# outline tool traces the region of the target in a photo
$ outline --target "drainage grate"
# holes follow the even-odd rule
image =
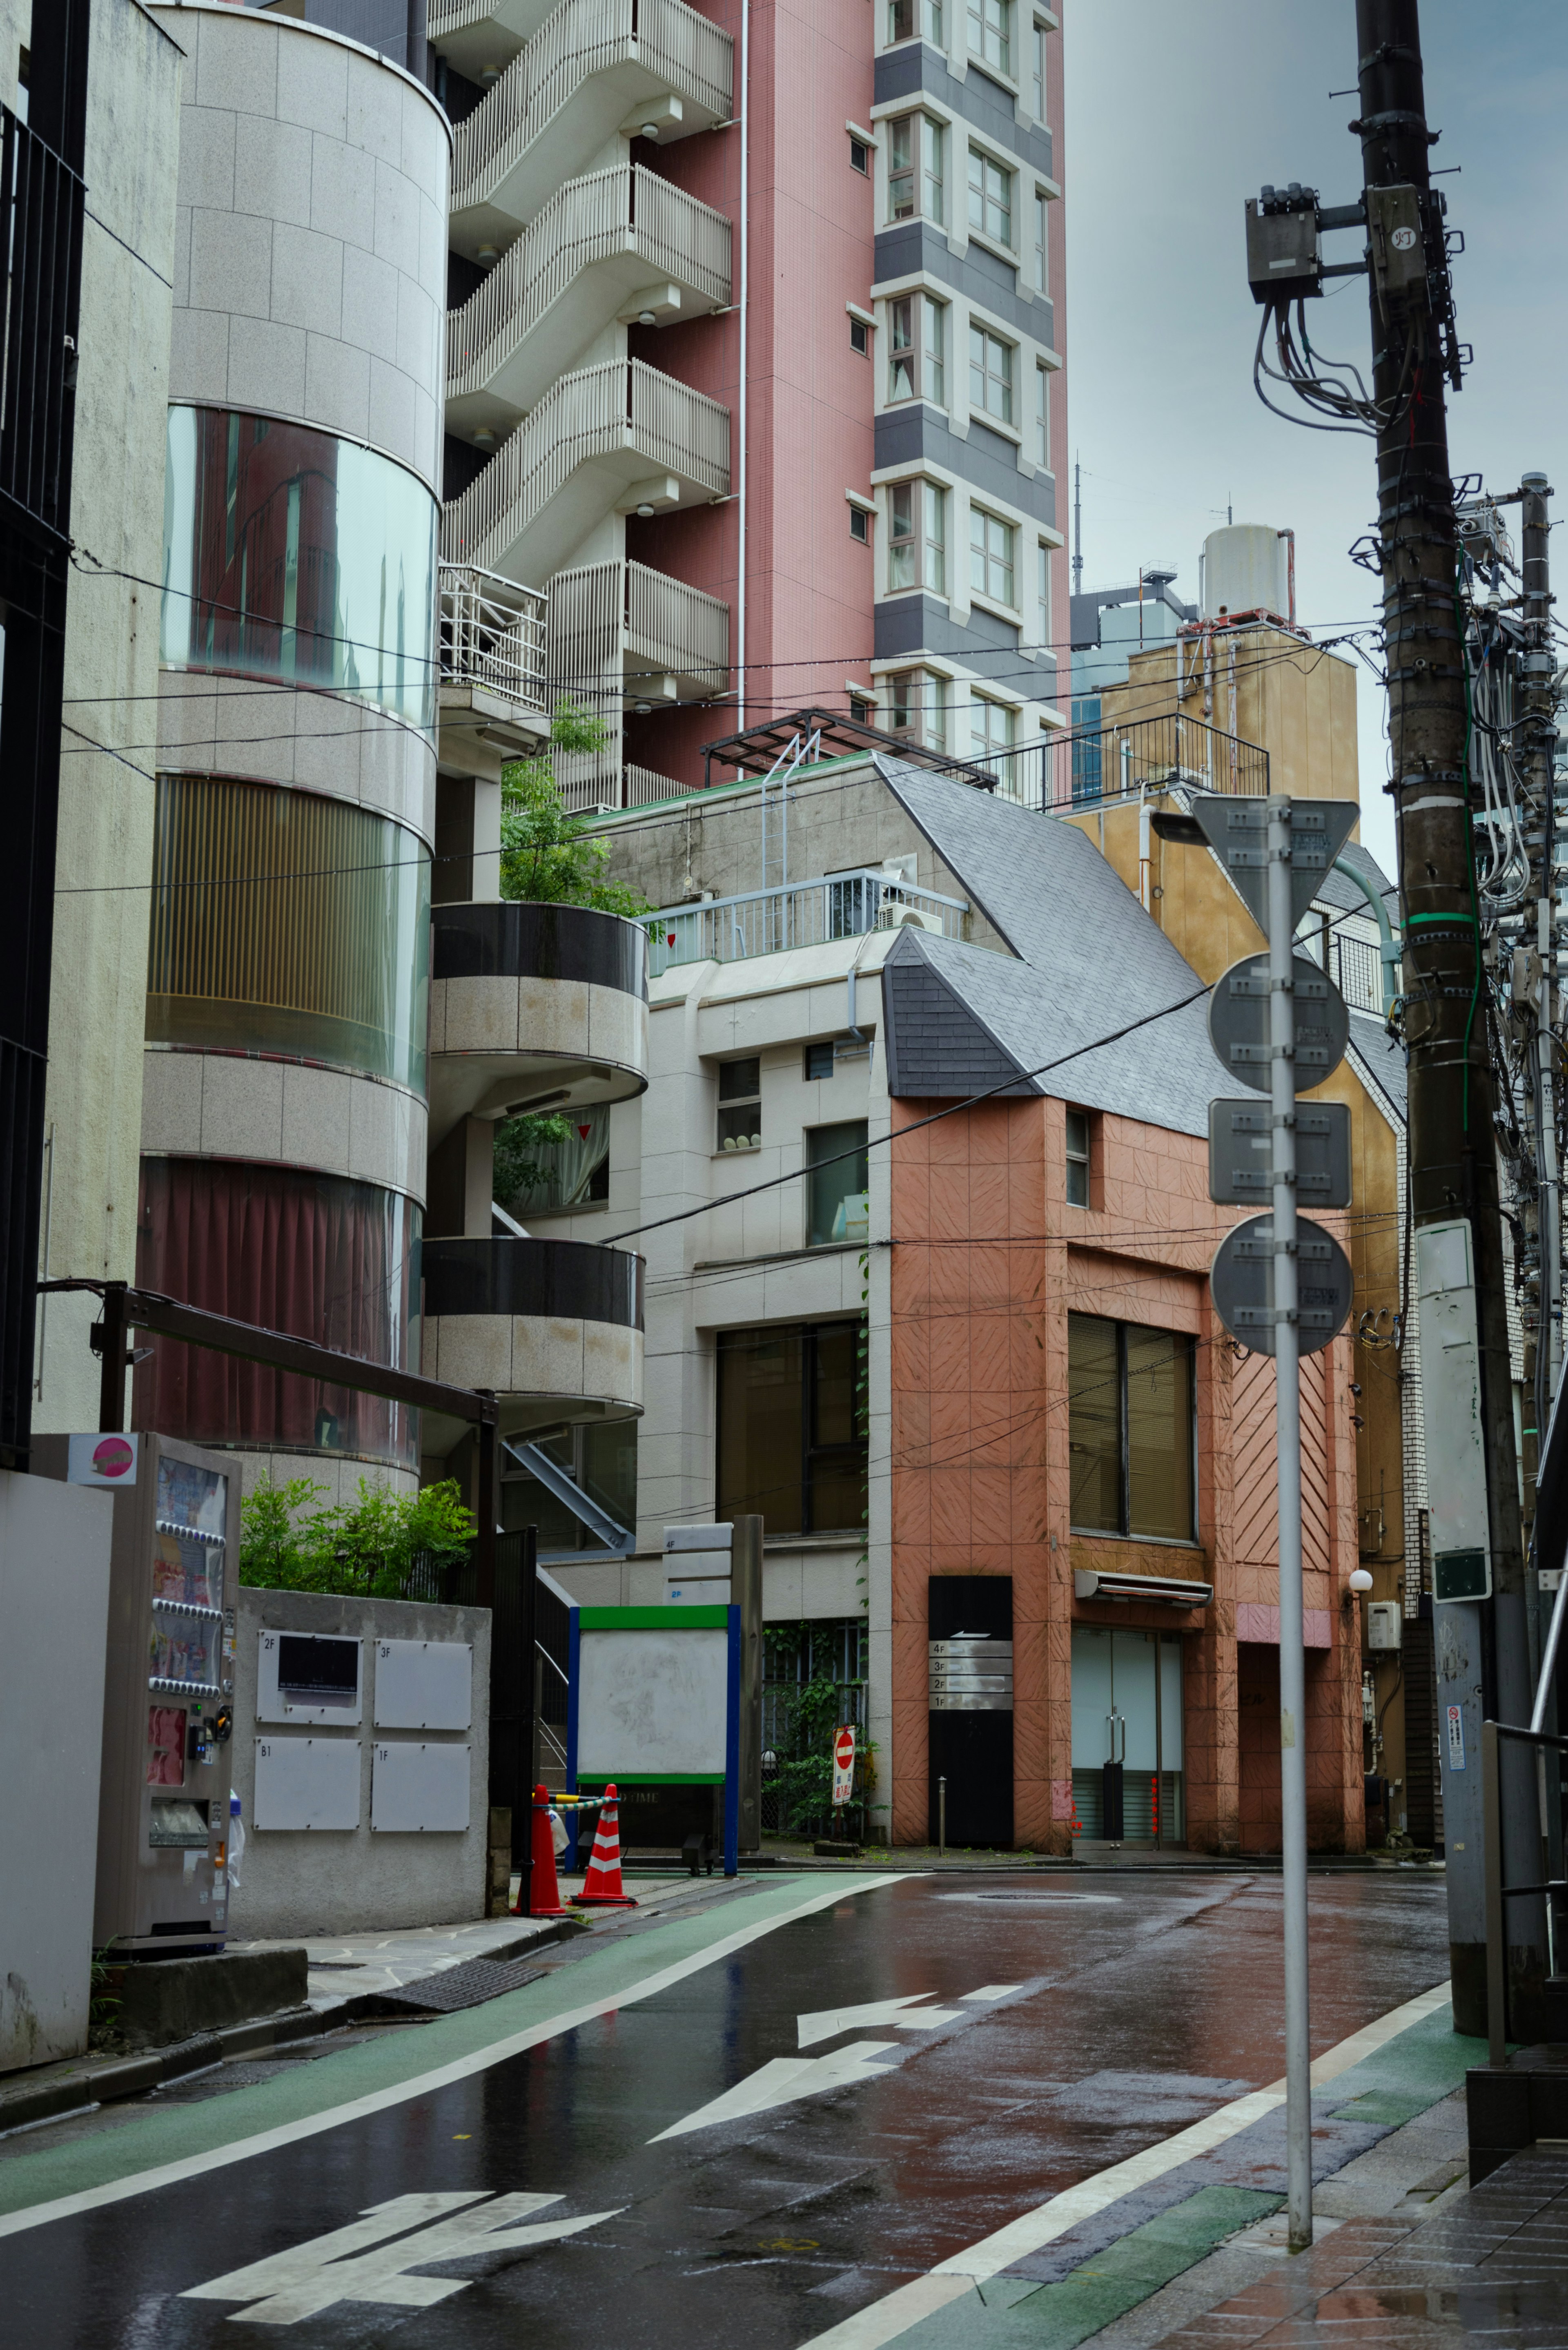
[[[481,2003],[541,1978],[547,1971],[524,1959],[500,1962],[481,1958],[464,1962],[403,1985],[370,1992],[354,2004],[361,2014],[393,2012],[451,2012]]]

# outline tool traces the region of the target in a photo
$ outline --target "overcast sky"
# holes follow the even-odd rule
[[[1085,588],[1125,580],[1152,560],[1177,562],[1183,598],[1196,598],[1198,550],[1231,502],[1236,519],[1296,528],[1299,618],[1318,635],[1377,616],[1378,584],[1345,554],[1377,513],[1373,443],[1296,428],[1264,412],[1250,380],[1258,319],[1245,278],[1242,204],[1265,182],[1316,185],[1325,204],[1351,201],[1360,190],[1360,142],[1346,132],[1357,101],[1327,95],[1356,82],[1355,0],[1067,0],[1064,8],[1069,432],[1083,468]],[[1442,134],[1432,165],[1463,170],[1439,182],[1468,250],[1454,266],[1459,325],[1476,359],[1449,418],[1454,473],[1481,472],[1490,489],[1516,488],[1521,471],[1546,469],[1568,515],[1564,376],[1568,376],[1568,6],[1561,0],[1422,0],[1428,119]],[[1390,870],[1394,855],[1380,687],[1364,668],[1359,686],[1363,837]],[[1365,279],[1313,306],[1314,342],[1366,368],[1370,342]],[[1355,257],[1355,232],[1327,238],[1331,259]],[[1553,543],[1568,573],[1568,536]]]

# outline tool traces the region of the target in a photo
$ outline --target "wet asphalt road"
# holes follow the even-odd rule
[[[448,2350],[597,2344],[798,2349],[852,2313],[1060,2189],[1163,2138],[1282,2071],[1279,1879],[1135,1877],[1074,1887],[946,1877],[884,1885],[788,1924],[656,1994],[462,2080],[274,2150],[0,2241],[0,2285],[10,2338],[36,2350],[167,2350],[237,2342],[236,2315],[255,2341]],[[495,2253],[444,2272],[470,2282],[431,2307],[334,2297],[306,2258],[220,2300],[180,2297],[254,2262],[307,2246],[395,2198],[448,2197],[360,2224],[369,2236],[486,2210],[459,2197],[563,2198],[514,2218],[522,2226],[607,2213],[570,2239]],[[1448,1965],[1442,1886],[1343,1877],[1313,1883],[1314,2051],[1327,2047],[1442,1979]],[[784,2074],[784,2061],[839,2066],[842,2085],[662,2136],[722,2097],[780,2095],[833,2074]],[[949,2019],[918,2030],[843,2010],[923,1996]],[[421,2299],[428,2276],[377,2288]],[[554,1978],[563,2009],[574,2000],[569,1966]],[[725,1924],[743,1918],[745,1896],[724,1907]],[[803,2050],[800,2016],[819,2016]]]

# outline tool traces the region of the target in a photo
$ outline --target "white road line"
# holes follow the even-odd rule
[[[663,1968],[623,1990],[556,2015],[452,2062],[382,2090],[215,2148],[0,2217],[0,2238],[188,2179],[206,2177],[219,2168],[258,2156],[439,2090],[604,2015],[652,1997],[779,1929],[857,1894],[905,1881],[907,1871],[846,1885],[840,1881],[772,1916],[738,1929],[701,1951]]]
[[[973,2292],[973,2288],[1131,2192],[1228,2140],[1285,2103],[1285,2084],[1282,2081],[1221,2106],[1210,2116],[1154,2147],[1060,2193],[803,2345],[803,2350],[883,2350],[930,2314]],[[1446,1981],[1363,2028],[1317,2059],[1311,2067],[1314,2085],[1322,2085],[1347,2073],[1385,2043],[1449,2002],[1449,1986]]]

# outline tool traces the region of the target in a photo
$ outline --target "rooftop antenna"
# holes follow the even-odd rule
[[[1081,592],[1083,568],[1081,512],[1081,463],[1075,457],[1073,591],[1075,596]]]

